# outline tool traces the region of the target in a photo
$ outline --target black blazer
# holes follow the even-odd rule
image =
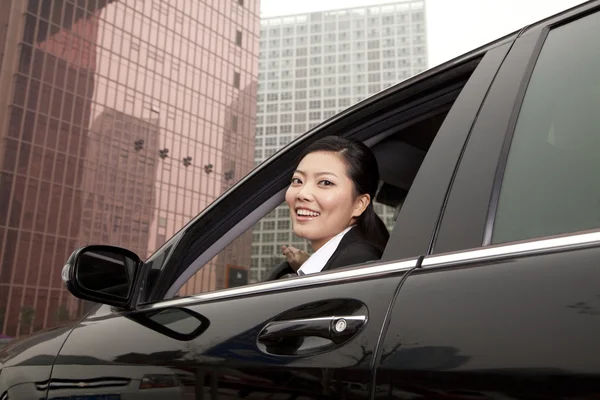
[[[354,227],[346,233],[340,242],[337,248],[323,268],[321,272],[350,266],[356,264],[364,263],[381,259],[382,255],[382,250],[380,250],[371,242],[361,235],[358,228]]]
[[[346,233],[340,242],[336,250],[329,259],[323,268],[322,272],[377,260],[381,259],[382,253],[374,244],[361,235],[357,228],[355,227]],[[283,262],[271,271],[264,281],[270,281],[289,277],[298,276],[287,262]]]

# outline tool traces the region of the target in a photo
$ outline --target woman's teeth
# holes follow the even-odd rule
[[[305,216],[316,217],[320,215],[318,212],[311,211],[307,210],[297,210],[297,214],[300,216]]]

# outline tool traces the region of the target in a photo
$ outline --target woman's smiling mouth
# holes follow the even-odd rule
[[[299,221],[308,221],[312,220],[316,218],[320,215],[320,213],[309,209],[301,208],[297,208],[296,211],[296,219]]]

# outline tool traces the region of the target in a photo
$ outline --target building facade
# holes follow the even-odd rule
[[[82,305],[64,290],[59,273],[70,252],[89,243],[113,244],[128,248],[145,258],[253,167],[260,22],[258,0],[215,1],[115,0],[78,1],[74,0],[8,0],[0,16],[0,91],[6,94],[0,99],[0,333],[12,336],[24,335],[76,317],[82,310]],[[222,264],[250,264],[250,238],[232,260],[225,255],[216,258],[206,270],[216,273],[196,276],[180,291],[193,294],[199,285],[209,289],[224,286]]]
[[[260,163],[297,137],[330,117],[367,97],[427,69],[427,48],[424,0],[408,0],[391,4],[261,19],[257,122],[255,162]],[[279,254],[281,244],[290,244],[309,251],[306,242],[294,236],[291,231],[289,212],[286,206],[281,206],[258,224],[253,233],[252,266],[251,281],[259,281],[270,268],[282,259]],[[375,209],[388,226],[392,226],[394,210],[375,203]]]

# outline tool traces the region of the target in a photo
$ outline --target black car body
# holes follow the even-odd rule
[[[382,92],[328,120],[277,153],[199,215],[143,263],[130,254],[132,274],[111,294],[101,290],[112,287],[110,274],[103,278],[107,286],[86,291],[77,282],[76,267],[82,253],[75,253],[63,275],[75,295],[104,303],[75,325],[38,334],[0,350],[0,399],[123,399],[134,398],[259,399],[600,399],[600,104],[600,45],[600,2],[592,1],[530,26]],[[382,201],[400,208],[390,240],[380,261],[326,273],[244,286],[179,298],[175,295],[184,283],[226,246],[281,203],[296,156],[314,140],[327,135],[340,135],[366,141],[378,158],[383,184]],[[342,318],[346,330],[334,330]]]

